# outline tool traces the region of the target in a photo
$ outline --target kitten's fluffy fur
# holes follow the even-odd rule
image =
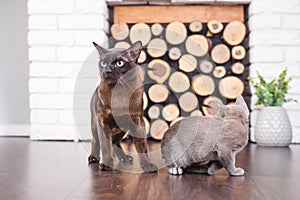
[[[161,144],[163,157],[169,169],[170,174],[182,174],[183,170],[192,172],[213,174],[224,166],[229,173],[229,174],[235,176],[244,175],[244,170],[235,166],[235,155],[244,148],[248,141],[249,123],[248,119],[249,115],[249,111],[243,98],[239,96],[236,101],[235,105],[225,106],[220,106],[220,111],[218,116],[206,117],[201,116],[193,117],[188,117],[174,124],[165,134]],[[201,162],[209,162],[205,165],[197,165]]]

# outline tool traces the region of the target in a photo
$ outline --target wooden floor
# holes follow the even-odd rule
[[[253,200],[268,199],[272,200],[279,199],[285,200],[300,199],[300,145],[292,145],[288,148],[262,148],[252,144],[248,145],[237,157],[237,166],[245,169],[246,175],[242,177],[230,177],[225,170],[220,170],[216,175],[212,176],[197,174],[185,174],[181,176],[170,176],[165,168],[160,169],[158,173],[142,174],[116,171],[110,172],[100,172],[97,165],[87,165],[87,159],[90,147],[89,143],[57,142],[41,142],[31,141],[27,138],[14,138],[0,137],[0,200],[44,200],[49,199],[53,200],[60,199],[137,199],[141,200],[148,199],[154,200],[183,199],[214,199],[237,199],[242,200],[249,199]],[[158,152],[159,143],[150,143],[152,153]],[[126,170],[138,169],[136,162],[132,165],[123,167]],[[131,149],[131,145],[124,145]]]

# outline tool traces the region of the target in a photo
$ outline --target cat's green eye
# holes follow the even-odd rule
[[[125,62],[121,60],[120,60],[116,62],[116,64],[118,67],[122,67],[123,66]]]
[[[107,65],[107,63],[103,60],[101,61],[100,62],[100,66],[102,67],[106,67]]]

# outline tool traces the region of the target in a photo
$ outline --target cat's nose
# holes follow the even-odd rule
[[[110,68],[106,68],[105,70],[105,74],[106,73],[108,74],[112,72],[112,69]]]

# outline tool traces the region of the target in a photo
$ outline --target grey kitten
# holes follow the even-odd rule
[[[249,111],[245,102],[242,96],[239,96],[234,105],[224,106],[219,104],[219,115],[215,116],[200,116],[188,117],[174,124],[165,134],[161,143],[161,149],[163,157],[169,169],[169,174],[182,174],[183,170],[191,172],[214,174],[218,170],[224,167],[232,176],[237,176],[244,175],[244,170],[235,166],[235,155],[245,147],[248,141],[249,125]],[[208,164],[200,166],[199,164],[204,162]]]

